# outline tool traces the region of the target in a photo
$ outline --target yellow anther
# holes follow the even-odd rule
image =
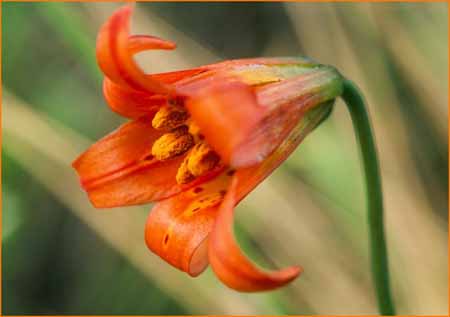
[[[157,160],[163,161],[180,155],[186,152],[193,146],[194,142],[193,137],[188,133],[188,129],[186,126],[182,126],[169,133],[164,134],[158,139],[154,143],[152,147],[152,154]]]
[[[186,157],[183,161],[178,169],[176,176],[176,180],[178,184],[186,184],[192,181],[196,178],[188,169],[188,157]]]
[[[220,160],[220,158],[203,140],[194,146],[183,161],[180,166],[177,172],[176,179],[177,183],[181,184],[185,184],[191,182],[196,178],[205,174],[210,171],[215,167],[216,167]]]
[[[161,107],[155,115],[152,121],[152,126],[158,130],[169,131],[173,129],[183,125],[186,120],[188,119],[189,115],[185,108],[179,105],[175,105],[169,104],[169,105]]]
[[[219,163],[220,159],[217,153],[212,150],[204,141],[203,141],[196,144],[190,152],[187,157],[187,165],[189,171],[193,175],[197,177],[203,175],[207,172],[211,170]]]

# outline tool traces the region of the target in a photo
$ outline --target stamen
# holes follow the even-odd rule
[[[196,178],[205,174],[213,169],[220,162],[220,158],[217,153],[212,150],[204,141],[200,141],[202,142],[196,144],[187,155],[181,164],[177,172],[176,179],[177,183],[181,184],[185,184],[191,182]]]
[[[188,155],[183,161],[178,169],[176,176],[176,180],[178,184],[186,184],[192,181],[196,178],[188,169]]]
[[[161,161],[167,160],[185,153],[194,145],[194,140],[192,136],[188,133],[188,129],[186,126],[182,126],[177,128],[171,132],[163,135],[158,139],[154,143],[152,147],[152,155],[157,159]]]
[[[169,104],[169,105],[161,107],[155,115],[152,121],[152,127],[158,130],[169,131],[174,129],[183,125],[185,121],[189,118],[189,114],[184,107],[176,104]]]
[[[219,163],[220,159],[217,153],[212,150],[207,144],[207,143],[203,141],[198,143],[197,143],[188,155],[187,159],[188,159],[187,165],[189,171],[196,177],[204,175],[207,172],[211,170]]]
[[[196,178],[205,174],[213,169],[220,162],[220,157],[208,146],[200,132],[200,128],[189,118],[189,114],[184,107],[178,104],[170,104],[161,107],[152,120],[152,125],[155,129],[165,131],[172,131],[163,135],[155,141],[152,147],[152,155],[158,160],[162,161],[167,160],[185,153],[194,146],[180,165],[176,175],[176,180],[178,184],[185,184],[191,182]]]

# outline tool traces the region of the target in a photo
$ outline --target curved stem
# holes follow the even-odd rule
[[[370,255],[372,274],[379,310],[382,315],[395,315],[395,310],[391,294],[389,277],[388,260],[383,221],[383,200],[381,184],[381,178],[375,144],[370,122],[363,97],[358,88],[350,80],[344,80],[344,88],[342,97],[347,105],[351,116],[357,140],[360,149],[365,177],[366,192],[368,208],[368,215]]]

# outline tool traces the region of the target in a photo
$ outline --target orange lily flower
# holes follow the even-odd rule
[[[174,49],[176,44],[151,36],[129,35],[129,21],[132,9],[127,6],[116,11],[102,27],[97,40],[97,57],[99,65],[105,75],[103,89],[105,97],[112,110],[132,120],[93,145],[73,163],[82,184],[94,206],[102,208],[157,202],[150,213],[145,229],[145,239],[149,249],[174,266],[192,276],[198,275],[210,264],[219,279],[231,288],[242,291],[257,291],[277,288],[291,281],[300,274],[301,268],[296,266],[273,272],[268,272],[256,267],[242,253],[233,236],[233,211],[238,202],[242,199],[288,157],[306,135],[330,114],[334,100],[342,91],[342,78],[334,68],[300,58],[264,58],[232,60],[181,71],[157,74],[145,74],[134,61],[133,54],[150,49]]]

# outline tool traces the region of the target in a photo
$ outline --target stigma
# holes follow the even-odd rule
[[[198,127],[189,117],[187,110],[180,104],[171,103],[161,107],[155,115],[152,121],[152,127],[165,133],[155,141],[152,147],[151,152],[155,159],[161,161],[166,161],[183,155],[187,155],[179,167],[175,178],[178,184],[186,184],[191,182],[197,178],[204,175],[214,169],[220,162],[220,157],[207,143],[202,136]]]

